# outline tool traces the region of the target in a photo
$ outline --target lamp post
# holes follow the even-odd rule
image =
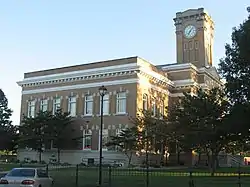
[[[101,112],[100,116],[101,114],[100,123],[101,123],[100,126],[100,142],[99,146],[100,144],[99,157],[99,187],[101,187],[102,183],[102,156],[103,158],[102,153],[102,148],[103,144],[102,146],[103,132],[103,99],[107,91],[107,88],[105,86],[101,86],[99,89],[100,99],[101,99],[100,108]]]

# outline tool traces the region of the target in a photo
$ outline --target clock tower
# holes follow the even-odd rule
[[[200,8],[196,9],[191,9],[181,12],[176,13],[176,17],[174,19],[176,30],[176,37],[177,59],[177,63],[191,63],[199,68],[203,67],[212,66],[213,54],[214,27],[214,24],[211,18],[204,10],[204,8]]]

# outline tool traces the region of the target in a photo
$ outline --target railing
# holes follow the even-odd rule
[[[184,186],[191,187],[208,187],[212,186],[225,187],[239,187],[250,186],[250,167],[234,168],[219,168],[216,173],[212,176],[208,169],[192,168],[181,168],[177,169],[171,168],[125,168],[103,167],[103,183],[102,187],[173,187],[180,187]],[[98,179],[98,168],[92,167],[88,167],[79,165],[58,166],[39,165],[35,167],[42,167],[47,169],[49,174],[55,181],[54,187],[96,187]],[[22,165],[22,167],[26,167],[26,165]]]

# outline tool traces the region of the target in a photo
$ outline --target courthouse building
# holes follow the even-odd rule
[[[165,115],[164,108],[172,103],[182,95],[183,91],[190,91],[194,93],[200,87],[206,89],[216,86],[221,85],[221,80],[213,64],[212,53],[213,55],[214,24],[210,16],[201,8],[177,12],[174,21],[176,28],[176,48],[177,62],[172,64],[164,63],[161,65],[155,65],[151,62],[139,57],[133,57],[95,62],[73,66],[63,67],[26,73],[24,75],[24,79],[18,82],[18,85],[22,87],[22,94],[21,115],[34,116],[40,110],[44,111],[49,110],[54,112],[59,107],[65,111],[69,111],[75,119],[73,127],[75,130],[69,133],[73,136],[79,136],[84,135],[80,145],[75,148],[70,145],[65,145],[65,156],[61,155],[61,159],[70,162],[79,162],[83,159],[93,158],[97,160],[100,141],[100,97],[98,92],[98,88],[103,85],[107,88],[108,92],[104,97],[104,119],[103,140],[104,159],[107,157],[117,157],[117,152],[104,146],[110,136],[118,134],[122,129],[132,126],[130,119],[136,116],[139,109],[152,109],[154,115],[160,114]],[[28,150],[19,150],[19,158],[23,159],[25,155],[30,155],[31,159],[37,158],[36,152]],[[48,159],[48,155],[43,158]]]

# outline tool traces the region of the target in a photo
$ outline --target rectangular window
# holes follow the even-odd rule
[[[57,142],[53,140],[51,140],[51,149],[56,149],[57,147]]]
[[[83,114],[88,115],[92,115],[93,113],[93,96],[89,95],[90,96],[85,96],[85,108],[84,112],[86,112]]]
[[[55,98],[53,101],[53,113],[54,115],[56,111],[61,108],[61,98]]]
[[[116,136],[120,136],[121,133],[123,129],[118,128],[117,130],[116,128]]]
[[[121,129],[123,128],[119,128],[117,129],[116,130],[116,136],[121,137],[122,132],[126,129],[125,128]],[[121,151],[121,147],[117,146],[114,146],[114,150],[120,151],[119,150]],[[120,143],[121,145],[124,143]]]
[[[68,112],[69,112],[71,116],[76,116],[76,97],[69,97],[68,102]]]
[[[164,106],[164,101],[161,101],[160,104],[159,113],[160,117],[163,117],[164,115],[164,109],[165,111]]]
[[[143,110],[147,110],[148,108],[148,98],[147,94],[143,94]]]
[[[28,104],[28,112],[27,116],[30,117],[34,118],[35,116],[35,101],[33,100],[34,101],[29,101]]]
[[[40,111],[44,112],[48,110],[48,100],[46,99],[42,99],[40,102]]]
[[[106,145],[108,142],[109,138],[108,133],[108,129],[103,129],[102,144],[102,148],[103,150],[107,150],[108,149]],[[99,150],[100,148],[100,129],[99,131]]]
[[[104,95],[103,100],[103,113],[104,115],[108,115],[109,113],[109,95],[105,94],[107,95]],[[100,97],[100,115],[101,113],[101,95]]]
[[[119,114],[125,114],[126,112],[126,92],[121,92],[117,94],[116,107],[116,113]]]
[[[83,148],[84,150],[89,149],[91,149],[92,143],[92,131],[89,129],[85,130],[83,130]]]
[[[152,115],[155,116],[156,116],[157,110],[156,106],[156,102],[154,98],[152,100]]]

